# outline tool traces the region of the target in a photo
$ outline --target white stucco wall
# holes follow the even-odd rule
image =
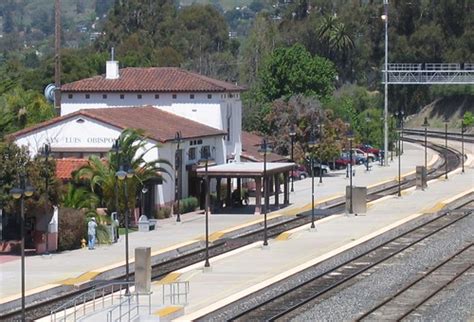
[[[225,131],[227,131],[227,116],[230,115],[231,119],[231,130],[230,141],[225,141],[227,157],[234,156],[237,161],[240,161],[241,145],[242,105],[240,98],[240,93],[141,93],[62,93],[61,108],[61,115],[69,114],[82,109],[88,109],[114,107],[146,106],[150,105],[173,114],[178,115],[202,124]],[[123,100],[119,97],[123,94]],[[88,100],[85,95],[89,95]],[[140,100],[137,95],[141,95]],[[155,95],[160,95],[156,99]],[[195,96],[191,100],[191,95]],[[212,94],[212,98],[207,97]],[[102,97],[106,94],[106,98]],[[172,97],[176,94],[176,98]]]
[[[19,136],[15,141],[18,145],[27,146],[32,156],[36,155],[39,149],[46,143],[50,144],[53,150],[67,150],[72,151],[75,149],[84,149],[86,150],[91,148],[110,149],[115,140],[120,134],[121,130],[106,124],[100,123],[92,119],[79,116],[72,119],[65,120],[47,127],[32,131],[24,135]]]
[[[53,152],[60,151],[76,151],[79,149],[85,151],[95,151],[99,150],[106,151],[110,150],[114,142],[120,135],[122,130],[96,120],[81,116],[77,117],[60,122],[25,134],[18,137],[15,141],[18,145],[27,146],[31,156],[36,155],[41,147],[45,144],[50,144]],[[164,179],[163,184],[157,187],[155,199],[157,204],[163,204],[174,200],[175,184],[175,152],[177,147],[177,143],[160,143],[158,149],[154,148],[156,142],[152,140],[148,140],[145,149],[150,150],[144,157],[145,161],[149,162],[158,159],[168,160],[172,165],[161,164],[170,174],[163,174]],[[221,135],[213,137],[199,138],[191,140],[186,140],[180,144],[180,148],[183,149],[183,164],[181,168],[182,184],[182,193],[183,197],[188,196],[188,173],[185,166],[189,164],[193,164],[199,161],[201,147],[208,145],[210,148],[212,158],[219,164],[225,163],[225,145]],[[191,160],[189,157],[189,148],[196,148],[196,158]]]

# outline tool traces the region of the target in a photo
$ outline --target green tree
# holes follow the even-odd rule
[[[158,146],[147,148],[147,139],[140,130],[128,129],[122,132],[119,138],[120,151],[117,155],[111,152],[107,155],[108,162],[105,162],[96,156],[91,156],[87,165],[83,166],[76,172],[75,177],[77,181],[86,180],[88,183],[91,191],[95,193],[101,200],[101,204],[111,211],[115,210],[115,185],[118,184],[120,213],[123,214],[127,208],[131,209],[135,208],[136,193],[143,183],[151,179],[164,179],[162,174],[169,174],[164,165],[171,165],[167,160],[159,159],[148,162],[145,161],[145,155],[152,150],[158,148]],[[133,179],[128,179],[127,183],[128,199],[129,203],[125,206],[124,187],[124,183],[116,180],[116,173],[119,169],[119,164],[126,165],[134,171]]]
[[[287,98],[294,95],[301,94],[308,96],[316,96],[320,99],[327,99],[331,94],[334,89],[334,85],[336,74],[333,64],[328,60],[317,56],[313,57],[302,45],[295,45],[289,48],[279,48],[274,51],[267,60],[260,74],[261,80],[260,85],[260,89],[266,100],[271,101],[283,97]]]
[[[34,187],[35,191],[32,197],[26,199],[25,205],[30,215],[37,214],[44,214],[45,209],[51,209],[52,205],[58,205],[61,188],[60,182],[55,178],[55,161],[50,159],[46,165],[44,159],[38,156],[31,160],[27,147],[20,147],[10,140],[0,142],[0,176],[1,180],[0,187],[0,207],[5,208],[9,214],[16,211],[16,203],[9,194],[10,190],[19,184],[20,175],[26,175],[29,184]],[[46,195],[46,178],[49,178],[48,185],[48,190]]]
[[[301,95],[292,96],[289,101],[282,100],[278,100],[273,103],[272,108],[266,119],[270,126],[270,133],[271,141],[274,142],[274,148],[279,154],[288,155],[290,151],[290,139],[289,135],[290,129],[293,125],[296,134],[294,148],[294,152],[295,160],[303,163],[307,152],[313,151],[318,160],[328,161],[340,154],[342,146],[345,129],[344,122],[334,116],[333,112],[324,110],[321,104],[317,99],[305,97]],[[318,139],[318,145],[316,149],[310,149],[308,143],[313,133]]]

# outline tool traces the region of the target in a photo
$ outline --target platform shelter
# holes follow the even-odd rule
[[[255,198],[256,196],[255,214],[260,214],[262,209],[261,205],[262,193],[262,181],[265,172],[268,179],[269,183],[269,188],[274,185],[274,189],[268,189],[274,192],[274,203],[277,208],[279,205],[279,197],[281,181],[281,175],[283,178],[283,205],[289,204],[289,181],[290,171],[294,168],[295,164],[291,162],[267,162],[265,171],[263,162],[235,162],[225,164],[210,166],[208,168],[202,167],[195,170],[198,177],[209,179],[215,178],[217,183],[216,185],[217,199],[221,200],[221,182],[223,179],[227,180],[226,198],[226,205],[230,205],[232,201],[231,198],[231,180],[237,178],[237,189],[240,193],[242,186],[242,179],[253,179],[255,182]],[[267,198],[270,195],[267,192]]]

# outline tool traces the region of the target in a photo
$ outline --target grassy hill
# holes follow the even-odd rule
[[[474,96],[470,95],[458,95],[438,99],[426,106],[417,114],[409,116],[405,126],[408,128],[420,128],[424,121],[424,118],[427,117],[430,124],[430,128],[444,129],[444,121],[445,116],[449,120],[448,127],[451,129],[460,129],[461,125],[461,119],[465,112],[469,111],[474,113]],[[473,128],[469,131],[473,132]]]

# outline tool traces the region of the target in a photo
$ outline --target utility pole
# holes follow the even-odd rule
[[[61,85],[61,52],[60,54],[61,46],[61,9],[60,0],[55,0],[55,85],[56,89],[54,94],[55,96],[54,102],[55,106],[55,110],[57,114],[60,114],[61,100],[61,93],[60,89]]]
[[[387,159],[388,152],[388,0],[383,0],[384,8],[384,14],[381,18],[384,20],[385,38],[384,45],[385,49],[384,66],[385,71],[384,74],[384,114],[383,112],[384,120],[384,152],[385,166],[389,165]]]

